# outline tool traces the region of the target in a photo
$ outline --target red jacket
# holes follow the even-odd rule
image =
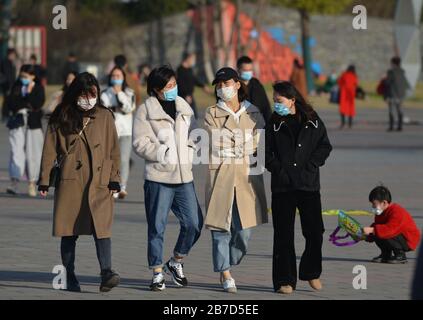
[[[399,205],[394,203],[393,203],[380,215],[375,217],[375,222],[372,226],[374,227],[375,237],[382,239],[390,239],[402,234],[405,238],[410,249],[415,250],[419,244],[420,238],[420,231],[416,225],[410,213]]]

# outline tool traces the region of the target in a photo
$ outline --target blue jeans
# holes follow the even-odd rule
[[[213,258],[214,272],[221,272],[229,270],[233,266],[239,265],[244,256],[246,255],[248,247],[248,242],[251,236],[251,229],[242,229],[242,227],[236,200],[234,200],[232,211],[231,232],[211,231],[213,246]]]
[[[179,184],[165,184],[146,180],[144,185],[145,199],[145,204],[148,227],[148,261],[150,269],[158,268],[163,266],[163,247],[164,235],[170,209],[180,221],[180,233],[174,251],[175,256],[183,257],[187,255],[200,236],[203,223],[203,219],[202,212],[197,199],[193,183]]]

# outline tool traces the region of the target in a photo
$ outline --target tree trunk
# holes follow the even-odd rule
[[[309,93],[313,92],[315,88],[314,83],[312,71],[312,57],[310,45],[310,18],[309,13],[305,10],[300,10],[301,23],[302,39],[302,47],[304,64],[306,75],[308,91]]]

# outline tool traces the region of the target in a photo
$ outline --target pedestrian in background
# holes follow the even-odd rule
[[[10,158],[9,163],[9,173],[11,181],[11,185],[6,189],[8,194],[16,195],[18,191],[18,184],[26,172],[29,183],[28,186],[28,195],[32,197],[36,197],[36,181],[38,180],[43,143],[42,118],[43,114],[41,109],[45,101],[45,94],[44,89],[36,76],[34,67],[31,65],[23,65],[20,70],[19,78],[13,86],[9,95],[6,99],[5,105],[9,113],[7,125],[9,129]]]
[[[109,76],[108,87],[101,95],[101,100],[103,105],[111,109],[114,113],[115,119],[115,123],[119,140],[121,155],[121,165],[120,169],[121,173],[121,191],[114,196],[122,200],[128,195],[127,190],[127,186],[130,169],[130,159],[132,148],[132,137],[133,113],[136,108],[135,95],[133,90],[129,88],[126,82],[126,75],[123,69],[119,67],[115,67],[111,72]]]
[[[358,78],[356,73],[356,69],[354,65],[350,65],[346,71],[342,74],[338,80],[339,90],[339,103],[341,119],[341,124],[340,128],[343,129],[346,123],[346,118],[348,118],[348,125],[351,129],[353,125],[353,119],[356,115],[355,103],[358,84]]]
[[[6,122],[9,112],[7,108],[6,101],[7,96],[9,96],[12,87],[16,81],[17,73],[17,60],[18,56],[16,51],[13,47],[7,50],[7,57],[1,61],[0,68],[0,85],[4,99],[3,103],[2,112],[2,120]]]
[[[51,115],[59,104],[61,103],[64,94],[67,90],[72,82],[76,78],[77,74],[76,72],[70,72],[66,77],[62,88],[51,95],[50,99],[47,104],[43,107],[43,113],[46,115]]]

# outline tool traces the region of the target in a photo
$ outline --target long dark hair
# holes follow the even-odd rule
[[[78,75],[71,84],[68,89],[64,94],[62,101],[57,107],[51,116],[49,123],[54,129],[60,129],[64,135],[68,135],[78,133],[82,128],[83,117],[85,113],[77,107],[77,102],[78,98],[84,95],[97,95],[99,98],[100,88],[97,79],[92,74],[85,72]],[[89,115],[95,112],[95,108],[89,111]],[[101,102],[97,99],[97,105]]]
[[[110,71],[108,78],[108,86],[111,87],[113,86],[111,80],[112,82],[112,75],[115,70],[120,70],[123,75],[124,80],[122,85],[122,89],[124,92],[127,87],[126,74],[122,67],[116,66]]]
[[[288,99],[295,99],[295,105],[297,113],[296,113],[299,121],[304,122],[317,119],[317,115],[315,111],[311,105],[305,99],[293,84],[287,81],[281,81],[283,82],[276,82],[273,86],[274,91],[280,95]],[[275,113],[271,117],[276,120],[280,119],[281,116]]]

